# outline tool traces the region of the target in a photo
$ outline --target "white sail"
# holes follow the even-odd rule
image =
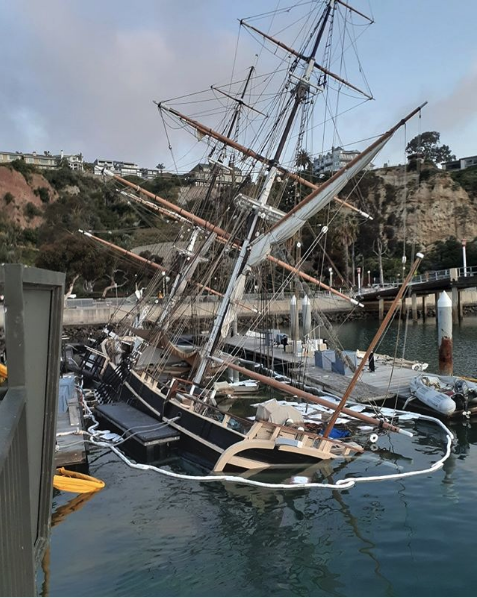
[[[366,167],[387,142],[391,135],[386,137],[370,151],[365,151],[357,160],[338,172],[326,183],[319,189],[308,195],[294,210],[284,217],[268,231],[252,242],[249,257],[247,264],[251,266],[257,265],[269,255],[273,244],[282,243],[294,235],[312,216],[325,207],[342,188],[346,185],[349,180]]]

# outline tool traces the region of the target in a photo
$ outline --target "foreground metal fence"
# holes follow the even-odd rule
[[[32,596],[36,595],[35,574],[48,541],[51,515],[52,484],[59,377],[64,275],[17,265],[1,265],[0,270],[0,289],[5,298],[5,340],[8,362],[8,384],[0,387],[0,596]]]

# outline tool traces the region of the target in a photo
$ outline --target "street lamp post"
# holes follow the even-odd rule
[[[370,270],[367,271],[368,277],[368,287],[372,286],[371,285],[371,283]]]
[[[357,278],[358,294],[360,294],[361,290],[361,267],[358,267],[357,270]]]
[[[332,285],[333,271],[331,267],[328,268],[329,272],[329,286],[332,287]],[[331,291],[329,291],[329,295],[331,296]]]
[[[465,278],[467,276],[467,272],[466,253],[466,239],[462,239],[462,243],[463,259],[463,274]]]

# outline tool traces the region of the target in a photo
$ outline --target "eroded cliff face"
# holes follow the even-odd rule
[[[0,209],[3,216],[14,224],[23,229],[28,228],[36,228],[43,220],[43,214],[48,203],[56,200],[58,195],[47,180],[40,174],[30,174],[27,181],[21,173],[7,167],[0,167]],[[39,193],[40,188],[44,190],[41,195]]]
[[[447,172],[424,166],[420,172],[406,172],[404,166],[375,170],[367,174],[364,183],[364,189],[361,193],[360,205],[381,222],[381,226],[391,229],[395,239],[400,242],[405,239],[408,243],[413,243],[425,249],[437,241],[443,241],[450,237],[473,239],[477,236],[477,197],[472,193],[467,191]]]

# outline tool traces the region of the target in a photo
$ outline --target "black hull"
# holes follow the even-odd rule
[[[169,424],[180,431],[180,439],[178,445],[179,450],[195,460],[208,467],[213,467],[223,450],[234,444],[243,440],[244,436],[236,431],[226,428],[219,423],[213,421],[172,402],[165,401],[164,397],[141,380],[133,371],[127,379],[128,384],[133,388],[136,394],[158,413],[167,420],[179,417],[177,421]],[[125,401],[136,397],[127,387],[123,386],[120,398]],[[149,414],[159,419],[161,417],[144,406],[144,410]],[[141,402],[137,401],[137,407],[142,409]],[[210,445],[216,445],[216,450]]]
[[[177,446],[180,452],[184,454],[190,459],[212,470],[224,450],[245,439],[244,434],[223,426],[220,422],[201,415],[182,406],[176,402],[167,401],[160,393],[159,389],[153,388],[145,382],[134,372],[130,372],[126,380],[131,389],[123,385],[120,392],[120,399],[126,401],[136,400],[136,407],[158,419],[172,420],[178,417],[177,421],[169,422],[169,425],[180,432],[180,439]],[[284,452],[279,450],[251,449],[241,453],[242,457],[271,466],[276,465],[300,466],[314,464],[318,461],[305,455]],[[107,368],[113,369],[110,363]],[[137,397],[141,398],[140,402]]]

